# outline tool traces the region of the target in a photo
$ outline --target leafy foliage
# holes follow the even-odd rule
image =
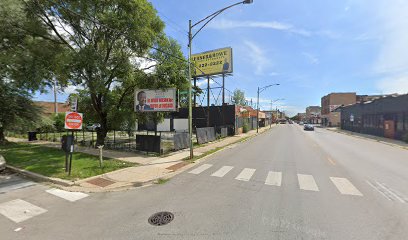
[[[236,89],[235,91],[234,89],[233,96],[233,103],[237,105],[246,105],[245,98],[245,93],[242,91],[238,89]]]

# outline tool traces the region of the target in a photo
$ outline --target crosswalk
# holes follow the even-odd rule
[[[19,223],[40,215],[44,214],[49,210],[45,209],[48,208],[49,204],[46,206],[38,206],[34,204],[29,202],[26,198],[25,200],[19,199],[15,199],[5,202],[0,202],[0,214],[12,221],[16,223]],[[58,201],[58,199],[62,199],[71,202],[75,202],[80,200],[89,196],[90,195],[80,192],[71,192],[62,190],[60,189],[52,188],[50,189],[44,190],[52,200]]]
[[[330,177],[329,180],[334,186],[340,194],[344,195],[357,196],[364,196],[347,178],[337,177]],[[226,176],[235,168],[232,166],[223,166],[217,169],[211,164],[202,164],[188,173],[196,175],[211,171],[210,176],[215,177],[221,178]],[[320,191],[319,187],[313,175],[306,174],[302,173],[297,174],[298,185],[299,189],[303,191],[318,192]],[[283,172],[269,171],[266,176],[264,184],[269,186],[282,187]],[[247,182],[251,180],[255,174],[257,170],[252,168],[243,168],[238,175],[234,177],[235,180]]]

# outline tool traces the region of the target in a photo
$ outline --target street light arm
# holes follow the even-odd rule
[[[270,87],[279,85],[281,84],[274,84],[270,85],[259,88],[259,93],[260,93]]]
[[[212,17],[200,27],[197,31],[191,38],[191,39],[195,39],[194,38],[207,24],[220,14],[223,12],[221,11],[217,12],[216,14],[212,15]]]
[[[217,15],[226,10],[230,8],[240,4],[243,4],[247,1],[241,1],[243,2],[239,2],[226,7],[217,11],[213,13],[201,20],[192,25],[191,28],[192,28],[206,20],[214,16],[215,15]],[[212,20],[211,18],[207,23]]]

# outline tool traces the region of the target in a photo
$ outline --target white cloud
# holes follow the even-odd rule
[[[239,21],[223,19],[219,19],[221,20],[216,20],[209,25],[208,27],[215,29],[222,29],[245,28],[263,28],[276,30],[280,31],[284,31],[300,35],[305,36],[307,37],[312,35],[313,34],[309,31],[302,29],[297,28],[290,24],[285,23],[276,21]]]
[[[203,86],[207,87],[207,80],[202,80],[200,81],[199,81],[195,84],[199,87],[203,87]],[[215,83],[214,80],[210,79],[210,86]]]
[[[381,93],[386,94],[397,93],[404,94],[408,93],[408,72],[406,74],[395,78],[389,78],[383,79],[377,82],[377,88]]]
[[[319,64],[320,62],[318,58],[313,54],[306,52],[302,52],[302,54],[308,61],[310,63],[314,65]]]
[[[401,1],[396,1],[391,4],[387,1],[381,2],[375,7],[377,16],[379,16],[378,23],[374,28],[378,30],[377,34],[381,36],[381,45],[377,60],[374,66],[374,71],[378,73],[393,74],[399,74],[408,70],[408,23],[407,18],[408,6],[408,2],[400,0]]]
[[[81,90],[85,89],[81,86],[77,86],[69,85],[69,86],[63,89],[63,93],[68,95],[72,94],[77,93],[77,90]]]
[[[265,50],[260,47],[253,42],[249,41],[245,41],[244,44],[249,48],[248,52],[251,62],[255,69],[255,74],[258,75],[262,75],[264,72],[264,68],[271,64],[271,61],[265,55]]]

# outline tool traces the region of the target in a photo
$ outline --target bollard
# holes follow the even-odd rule
[[[103,149],[104,145],[100,145],[99,147],[98,145],[99,151],[99,162],[101,169],[103,165]]]

